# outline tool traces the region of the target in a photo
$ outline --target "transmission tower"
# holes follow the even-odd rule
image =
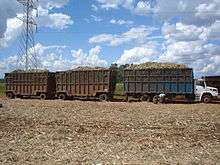
[[[33,69],[37,69],[39,65],[39,63],[35,49],[35,34],[37,30],[37,24],[35,20],[38,14],[37,8],[38,6],[38,0],[17,0],[18,2],[22,4],[23,10],[23,16],[20,18],[19,19],[23,22],[23,26],[22,33],[20,38],[18,56],[18,64],[20,70],[21,68],[26,70]]]

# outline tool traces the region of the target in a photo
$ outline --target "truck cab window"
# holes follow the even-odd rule
[[[196,85],[200,86],[205,87],[204,82],[205,81],[196,81]]]

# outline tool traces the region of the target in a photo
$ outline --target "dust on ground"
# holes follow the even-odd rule
[[[155,105],[150,103],[136,102],[131,103],[117,102],[72,101],[66,101],[56,100],[52,101],[26,100],[14,99],[16,100],[2,100],[3,108],[0,108],[0,163],[3,164],[179,164],[218,164],[220,161],[220,104],[161,104]]]

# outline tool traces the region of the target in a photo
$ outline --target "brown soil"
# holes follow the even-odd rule
[[[63,101],[57,100],[51,101],[29,100],[2,100],[3,108],[0,108],[0,164],[220,164],[220,104],[166,104],[166,105],[136,102],[132,103],[109,102],[109,103],[86,101]]]

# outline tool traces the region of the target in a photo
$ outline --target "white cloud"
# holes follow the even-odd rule
[[[47,27],[55,29],[61,29],[61,30],[66,28],[73,24],[73,21],[70,16],[62,13],[51,13],[51,10],[54,8],[60,8],[64,6],[68,1],[69,0],[58,0],[53,3],[52,4],[51,0],[43,0],[46,2],[40,2],[40,4],[38,8],[39,16],[37,19],[39,26]]]
[[[203,3],[199,4],[195,9],[196,9],[196,13],[195,16],[204,20],[211,20],[220,19],[220,2],[216,0],[212,0],[214,1]]]
[[[215,22],[215,20],[220,18],[220,12],[219,14],[220,8],[220,1],[218,0],[169,0],[169,4],[166,0],[158,0],[155,6],[153,7],[155,16],[160,19],[165,20],[177,19],[177,15],[180,21],[187,24],[205,25],[209,25]]]
[[[110,9],[110,8],[114,9],[125,8],[138,15],[146,15],[153,14],[158,18],[162,20],[166,20],[166,21],[178,18],[184,23],[189,24],[206,25],[214,23],[216,19],[220,19],[220,1],[218,0],[167,0],[147,1],[141,0],[137,1],[133,0],[96,0],[100,5],[101,8]]]
[[[144,43],[146,40],[147,36],[149,36],[152,32],[156,30],[156,28],[148,27],[141,25],[143,26],[134,27],[132,28],[128,31],[124,33],[118,35],[106,34],[101,34],[93,37],[89,39],[89,43],[101,43],[106,42],[111,46],[116,46],[120,45],[124,43],[134,42],[139,43]]]
[[[66,28],[73,24],[73,20],[72,22],[71,17],[65,14],[61,13],[54,13],[50,14],[41,14],[38,20],[38,24],[39,26],[48,27],[54,29],[61,29],[61,30]]]
[[[8,27],[5,32],[4,34],[4,38],[0,38],[0,48],[2,47],[6,47],[8,42],[12,41],[20,35],[22,31],[22,23],[23,25],[22,21],[18,20],[20,19],[14,18],[10,18],[8,19],[7,20],[7,27]]]
[[[153,12],[153,8],[151,6],[150,2],[146,1],[139,1],[136,6],[134,10],[134,12],[138,15],[147,15]]]
[[[101,47],[99,46],[93,47],[95,48],[90,49],[88,53],[85,53],[82,49],[76,50],[72,50],[68,47],[58,45],[46,46],[39,43],[35,45],[35,49],[37,56],[38,54],[37,58],[40,64],[40,68],[44,69],[48,69],[52,71],[66,70],[75,68],[79,66],[98,66],[107,67],[108,63],[103,59],[101,59]],[[9,72],[16,69],[16,67],[22,68],[20,67],[23,66],[21,62],[19,64],[16,56],[11,56],[9,57],[4,59],[0,61],[0,77],[3,77],[4,72]],[[29,51],[33,51],[33,47],[32,49]],[[20,60],[19,58],[19,61],[22,61],[22,59]]]
[[[207,38],[211,40],[212,39],[218,40],[217,39],[219,40],[220,38],[220,20],[217,20],[217,21],[213,23],[210,27],[207,27]]]
[[[91,15],[92,20],[94,20],[96,22],[100,22],[104,19],[101,19],[101,18],[94,15]]]
[[[0,14],[1,12],[0,19],[0,47],[8,46],[7,45],[7,43],[15,39],[19,36],[19,32],[21,28],[21,22],[16,17],[18,14],[21,19],[22,15],[22,5],[15,0],[11,0],[10,2],[5,0],[0,0]],[[41,0],[40,2],[39,0],[39,5],[38,9],[39,9],[38,25],[55,29],[63,29],[68,27],[68,26],[73,24],[73,22],[70,16],[62,13],[51,12],[55,8],[60,8],[67,4],[69,0]]]
[[[150,43],[146,43],[146,44],[139,47],[135,47],[131,49],[127,50],[124,50],[123,54],[120,57],[116,62],[118,64],[137,64],[145,62],[152,61],[156,60],[159,53],[157,50],[157,45],[158,44],[149,42]]]
[[[130,25],[134,23],[133,21],[125,20],[121,19],[117,20],[115,19],[111,19],[110,22],[112,24],[125,25],[125,24]]]
[[[158,60],[162,61],[179,63],[183,63],[188,65],[194,68],[197,75],[208,74],[212,75],[215,74],[220,74],[220,66],[219,61],[220,51],[220,47],[217,43],[216,45],[209,43],[210,40],[217,40],[220,38],[219,27],[220,25],[218,21],[215,21],[212,25],[208,26],[189,25],[179,22],[175,24],[164,23],[162,29],[162,33],[166,41],[164,44],[164,52],[162,56]]]
[[[13,18],[16,17],[17,13],[21,11],[21,5],[15,0],[9,0],[11,1],[4,0],[0,0],[0,14],[1,12],[0,17],[0,38],[3,38],[4,36],[4,34],[7,28],[7,21],[9,18]]]
[[[92,4],[91,7],[93,11],[98,11],[98,7],[96,5]]]
[[[194,68],[196,72],[196,74],[205,74],[203,73],[210,74],[220,74],[220,70],[219,69],[220,65],[219,60],[220,53],[220,49],[218,45],[208,44],[206,42],[199,40],[195,41],[183,41],[175,42],[171,43],[166,46],[166,50],[163,55],[159,57],[160,62],[161,61],[179,63],[183,63],[189,65],[189,66]]]
[[[96,0],[99,4],[100,2],[100,7],[105,9],[109,9],[111,8],[116,9],[120,7],[123,7],[129,9],[133,8],[133,6],[134,0]]]
[[[99,55],[100,57],[101,47],[99,46],[97,46],[91,49],[90,50],[88,54],[86,53],[81,49],[77,50],[78,51],[74,50],[72,52],[72,56],[76,58],[74,62],[74,65],[77,66],[107,66],[107,62],[104,60],[100,59]]]
[[[180,22],[179,22],[175,24],[170,24],[166,22],[162,27],[162,33],[168,41],[168,42],[183,41],[190,41],[202,39],[202,40],[206,40],[208,36],[207,36],[208,31],[207,28],[203,27],[198,27],[194,25],[186,25]]]
[[[46,8],[50,10],[54,8],[61,8],[66,5],[69,1],[70,0],[39,0],[39,4],[42,8]]]

